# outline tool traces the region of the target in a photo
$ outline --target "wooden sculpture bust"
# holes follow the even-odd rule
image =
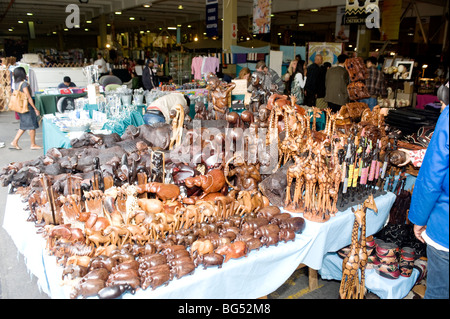
[[[251,87],[249,87],[249,92],[251,92],[250,102],[249,107],[250,112],[258,113],[261,106],[267,103],[266,102],[267,93],[264,89],[263,84],[264,75],[261,71],[256,71],[252,73],[251,80]]]
[[[228,112],[230,98],[231,96],[231,91],[235,88],[236,84],[234,83],[230,83],[225,86],[221,86],[221,81],[215,76],[213,76],[208,79],[208,86],[211,96],[212,105],[215,112],[215,120],[226,120],[226,116]]]

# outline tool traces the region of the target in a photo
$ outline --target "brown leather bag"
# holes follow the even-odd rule
[[[349,99],[354,101],[356,100],[365,99],[370,97],[370,94],[366,86],[363,82],[357,81],[359,82],[352,82],[348,84],[347,89],[349,97]]]
[[[8,109],[15,112],[20,113],[25,113],[29,112],[27,95],[23,92],[21,90],[24,80],[20,85],[18,89],[13,91],[8,105]]]
[[[366,66],[363,59],[361,57],[357,57],[355,58],[350,58],[346,60],[344,64],[349,74],[349,77],[351,82],[358,81],[364,81],[366,78]]]

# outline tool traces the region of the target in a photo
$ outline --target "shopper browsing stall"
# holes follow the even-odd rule
[[[285,88],[285,83],[284,85],[283,81],[279,75],[272,69],[268,67],[264,61],[259,61],[256,65],[256,70],[264,73],[265,74],[264,81],[264,85],[267,91],[275,91],[279,93],[283,93]]]
[[[427,244],[428,271],[427,278],[427,288],[424,298],[429,299],[449,299],[449,121],[448,88],[443,87],[439,90],[447,90],[447,104],[440,116],[435,128],[432,139],[429,144],[415,184],[408,218],[414,225],[414,233],[419,240]],[[439,97],[442,102],[442,97]]]
[[[323,57],[319,54],[317,54],[314,59],[314,63],[307,67],[307,79],[305,85],[305,104],[309,106],[316,106],[316,101],[318,92],[320,75],[321,70],[321,66],[323,62]]]
[[[152,59],[148,60],[143,70],[142,79],[143,85],[145,89],[150,91],[158,86],[158,82],[155,74],[153,70],[154,62]]]
[[[304,66],[305,65],[305,61],[301,60],[297,62],[296,66],[295,71],[292,76],[293,78],[291,89],[291,94],[295,96],[296,98],[296,103],[300,105],[304,104],[304,89],[307,78],[306,78]]]
[[[349,98],[348,94],[347,87],[350,81],[348,72],[344,66],[345,62],[348,58],[348,56],[344,54],[338,55],[338,65],[333,67],[327,71],[326,76],[326,80],[325,84],[326,90],[325,100],[332,112],[338,112],[342,106],[349,102]]]
[[[374,57],[370,57],[365,60],[367,71],[367,77],[365,83],[367,88],[370,95],[370,98],[360,100],[360,102],[367,103],[371,111],[378,103],[378,98],[380,97],[384,99],[387,98],[387,93],[385,80],[383,72],[377,69],[377,59]]]

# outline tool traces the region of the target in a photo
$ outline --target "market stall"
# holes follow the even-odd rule
[[[85,97],[87,96],[87,93],[73,93],[71,94],[36,94],[35,99],[35,105],[36,107],[42,115],[47,114],[53,114],[59,112],[64,112],[62,107],[67,105],[67,103],[72,103],[72,109],[74,109],[74,100],[78,98]]]
[[[281,242],[276,246],[262,247],[257,251],[253,251],[245,257],[238,259],[232,259],[223,264],[221,268],[213,267],[206,269],[199,266],[192,275],[178,279],[174,279],[165,287],[160,287],[153,291],[149,288],[145,290],[139,289],[134,295],[128,294],[123,297],[128,298],[189,299],[227,299],[256,298],[264,296],[274,291],[285,282],[300,264],[304,264],[314,269],[322,269],[324,261],[324,255],[337,250],[350,242],[351,227],[354,217],[349,208],[324,224],[306,221],[305,230],[292,241],[286,242]],[[56,256],[49,256],[45,246],[45,240],[35,232],[35,226],[31,223],[26,221],[28,213],[24,209],[26,205],[22,203],[19,195],[9,195],[7,203],[3,227],[7,230],[18,249],[25,257],[28,269],[37,277],[41,289],[52,298],[69,298],[72,288],[68,285],[60,285],[64,267],[58,266]],[[372,212],[367,215],[368,235],[377,232],[384,224],[395,198],[391,192],[375,200],[379,209],[377,214]]]
[[[397,141],[387,133],[379,107],[371,111],[362,103],[349,103],[341,114],[332,114],[330,110],[307,109],[280,95],[261,94],[263,89],[255,85],[248,109],[238,113],[230,109],[231,93],[236,84],[225,84],[215,77],[208,79],[208,94],[214,111],[203,109],[194,115],[198,123],[191,123],[180,104],[170,111],[171,122],[145,126],[140,123],[119,123],[119,115],[136,107],[113,95],[106,111],[120,127],[120,134],[83,133],[70,148],[49,148],[45,155],[33,161],[21,164],[21,172],[34,165],[28,174],[18,174],[13,163],[0,173],[3,185],[13,187],[9,197],[4,225],[38,278],[42,289],[53,298],[103,297],[107,295],[129,298],[255,298],[264,296],[275,290],[302,264],[318,271],[324,267],[324,255],[355,244],[354,234],[361,233],[361,247],[365,247],[365,238],[380,231],[385,225],[398,194],[409,187],[405,173],[397,168],[401,154],[397,149]],[[95,106],[86,105],[84,112],[96,114]],[[23,200],[21,214],[11,212]],[[242,151],[229,153],[240,148],[234,141],[244,141]],[[317,124],[323,115],[326,120],[321,131]],[[35,231],[22,237],[23,229],[31,229]],[[194,124],[200,125],[202,130],[190,129]],[[364,273],[365,264],[356,265]],[[29,240],[36,235],[40,240]]]

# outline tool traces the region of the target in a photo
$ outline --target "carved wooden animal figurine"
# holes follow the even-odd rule
[[[225,255],[225,261],[223,262],[227,262],[230,258],[232,258],[236,259],[247,255],[248,249],[246,243],[242,241],[236,241],[230,244],[224,245],[215,250],[215,253],[223,255]]]
[[[341,299],[363,299],[365,294],[365,267],[367,263],[367,257],[366,236],[365,232],[366,228],[366,212],[367,208],[370,208],[377,212],[377,208],[372,194],[364,202],[362,207],[358,208],[355,212],[353,208],[352,209],[355,215],[355,219],[352,232],[350,251],[343,261],[343,275],[339,291]],[[361,281],[359,281],[358,271],[361,270]],[[358,238],[358,234],[361,227],[361,238]]]

